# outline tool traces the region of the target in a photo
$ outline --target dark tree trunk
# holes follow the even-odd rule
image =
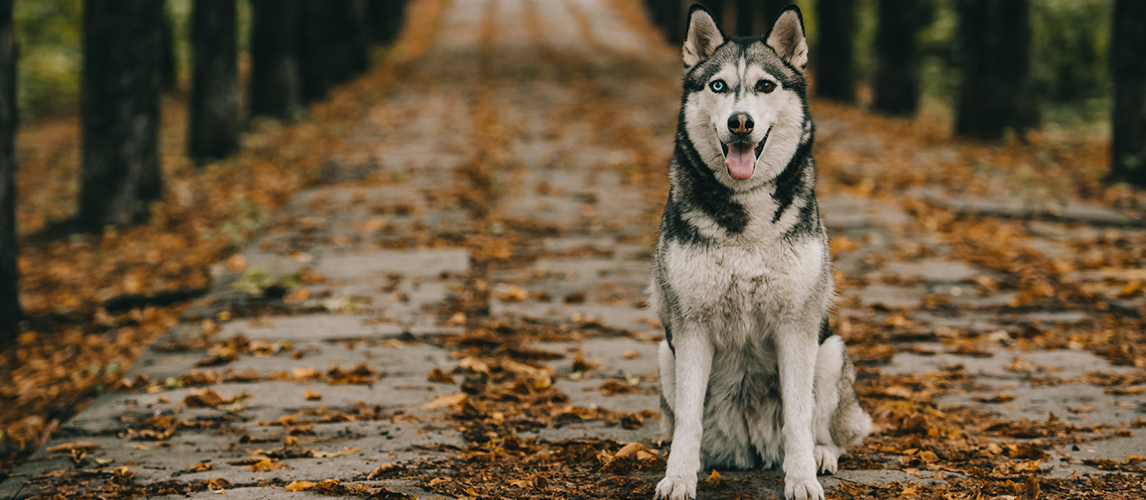
[[[682,44],[684,40],[686,20],[688,9],[691,3],[683,0],[645,0],[653,15],[654,22],[661,27],[666,36],[666,40],[673,44]]]
[[[1111,54],[1112,72],[1115,84],[1115,94],[1113,115],[1112,176],[1142,186],[1146,186],[1146,27],[1146,3],[1139,0],[1116,0],[1113,33],[1111,43]]]
[[[855,102],[856,95],[855,88],[853,42],[855,26],[855,0],[817,0],[815,8],[817,13],[819,39],[815,54],[815,87],[817,96],[847,103]]]
[[[956,132],[961,135],[984,139],[999,139],[1008,128],[1021,132],[1035,125],[1037,121],[1030,90],[1029,60],[1030,38],[1030,14],[1027,0],[958,0],[959,35],[963,59],[962,82],[956,112]]]
[[[284,120],[292,118],[296,110],[302,107],[302,93],[298,51],[298,29],[300,0],[251,0],[252,20],[250,50],[252,63],[250,84],[251,112],[253,116],[266,116]]]
[[[761,36],[768,33],[782,9],[791,2],[784,0],[737,0],[735,34],[741,36]]]
[[[736,0],[736,23],[734,29],[726,29],[726,31],[739,36],[748,36],[761,33],[755,33],[755,28],[758,23],[757,17],[763,17],[764,11],[761,4],[763,0]]]
[[[178,90],[178,66],[176,56],[172,22],[165,8],[160,34],[161,38],[160,45],[160,66],[162,88],[169,91]]]
[[[911,116],[915,113],[919,98],[917,36],[920,18],[920,14],[917,0],[880,0],[879,5],[877,34],[875,43],[878,59],[873,91],[874,95],[873,106],[876,110],[895,115]]]
[[[388,43],[394,40],[402,26],[404,9],[406,4],[406,0],[365,0],[368,23],[370,41],[377,43]]]
[[[189,114],[189,156],[197,160],[225,158],[239,149],[240,125],[238,79],[237,73],[236,10],[235,0],[195,0],[192,7],[191,34],[193,67],[191,96]]]
[[[87,0],[84,7],[84,52],[83,81],[81,90],[83,147],[82,168],[78,222],[87,230],[99,230],[108,225],[127,225],[144,219],[148,213],[148,202],[159,199],[162,193],[158,147],[160,73],[159,68],[160,28],[164,3],[160,0]]]
[[[18,282],[17,253],[15,233],[15,135],[17,123],[16,78],[17,49],[13,20],[13,0],[0,0],[0,345],[6,344],[15,339],[16,323],[21,317],[17,286]]]
[[[368,64],[364,4],[362,0],[312,0],[302,2],[301,7],[300,59],[303,96],[307,101],[323,97],[330,88],[346,81],[356,74],[365,70]]]

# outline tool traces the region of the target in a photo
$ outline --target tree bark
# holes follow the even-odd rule
[[[1115,87],[1113,119],[1112,162],[1112,177],[1130,182],[1140,186],[1146,186],[1146,27],[1146,3],[1139,0],[1116,0],[1113,33],[1111,43],[1111,61]]]
[[[819,39],[814,57],[816,62],[815,85],[817,96],[847,103],[854,103],[856,98],[855,88],[853,42],[855,27],[855,0],[817,0],[815,8],[817,13]]]
[[[682,8],[683,0],[645,0],[645,5],[646,9],[649,13],[651,21],[662,30],[666,40],[672,43],[677,43],[678,39],[683,43],[683,35],[676,32],[684,30],[682,25],[683,17]]]
[[[148,214],[148,202],[160,198],[162,191],[158,147],[160,73],[159,68],[160,27],[164,3],[160,0],[87,0],[84,7],[84,59],[81,95],[83,150],[78,223],[87,230],[99,230],[108,225],[128,225],[144,219]]]
[[[741,36],[762,36],[768,33],[782,9],[790,3],[786,0],[737,0],[736,11],[736,21],[735,34]]]
[[[875,43],[878,59],[873,91],[873,106],[876,110],[893,115],[912,116],[917,109],[919,97],[917,37],[920,14],[917,0],[879,0],[878,25]]]
[[[189,114],[189,156],[197,160],[225,158],[239,149],[240,124],[237,64],[236,5],[235,0],[195,0],[192,8],[191,33],[193,68],[191,96]]]
[[[175,50],[174,36],[172,22],[165,7],[163,19],[161,24],[160,41],[161,46],[160,51],[160,67],[162,86],[164,90],[171,91],[177,90],[179,85],[178,65]]]
[[[253,116],[266,116],[284,120],[292,118],[295,112],[302,107],[302,87],[298,53],[298,31],[300,0],[251,0],[252,20],[250,50],[252,63],[250,84],[251,112]]]
[[[1028,0],[958,0],[959,34],[963,59],[962,82],[956,112],[956,132],[961,135],[991,140],[1000,138],[1008,128],[1020,133],[1034,126],[1037,121],[1030,89],[1029,58],[1031,32]]]
[[[18,283],[17,250],[15,234],[15,135],[17,124],[16,78],[17,49],[13,18],[13,0],[0,0],[0,345],[6,344],[15,339],[16,325],[22,315],[18,297]]]
[[[300,58],[303,98],[308,101],[323,97],[334,86],[344,82],[367,68],[368,63],[364,4],[362,0],[324,0],[301,2]]]
[[[732,34],[740,36],[748,36],[753,35],[757,24],[761,24],[756,18],[763,17],[764,13],[761,3],[764,0],[736,0],[736,22],[733,30],[727,30]]]
[[[366,12],[369,23],[369,40],[376,43],[388,43],[394,40],[401,28],[406,0],[366,0]]]

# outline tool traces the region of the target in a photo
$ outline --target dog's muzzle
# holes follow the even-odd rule
[[[721,140],[721,146],[725,159],[725,164],[729,174],[734,180],[747,180],[753,175],[756,162],[760,156],[770,134],[771,126],[763,138],[754,145],[750,142],[742,141],[726,143]]]

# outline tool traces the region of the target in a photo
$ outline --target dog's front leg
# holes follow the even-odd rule
[[[813,453],[814,443],[811,424],[814,401],[814,372],[818,345],[814,329],[805,328],[795,325],[788,325],[778,330],[777,345],[783,408],[783,443],[784,453],[783,468],[785,475],[785,499],[790,500],[823,500],[824,492],[816,477],[816,467]]]
[[[671,451],[667,463],[666,476],[657,486],[655,499],[684,500],[696,497],[697,473],[700,468],[700,452],[703,429],[703,415],[706,392],[710,374],[713,355],[713,349],[708,337],[694,324],[689,328],[682,328],[674,333],[673,341],[676,355],[675,370],[676,396],[675,414],[676,418]]]

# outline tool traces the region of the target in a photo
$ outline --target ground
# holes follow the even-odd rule
[[[666,170],[679,102],[679,55],[658,38],[635,3],[616,0],[413,0],[409,25],[389,62],[344,90],[342,105],[358,107],[354,121],[331,124],[316,112],[311,126],[335,128],[338,139],[305,188],[286,194],[251,243],[209,269],[209,295],[180,309],[182,319],[161,321],[137,309],[131,329],[157,322],[165,333],[153,344],[132,336],[142,355],[100,397],[64,423],[0,484],[2,498],[309,498],[323,495],[387,498],[650,498],[671,445],[658,420],[656,342],[664,336],[642,293],[667,185]],[[820,478],[832,498],[1142,498],[1144,485],[1146,340],[1143,330],[1143,194],[1131,188],[1101,184],[1105,142],[1044,134],[1004,146],[956,142],[935,123],[880,118],[849,107],[814,101],[822,213],[831,235],[839,299],[830,321],[857,362],[857,389],[878,430],[842,459],[840,472]],[[716,471],[700,484],[700,498],[765,498],[783,496],[782,474],[776,471]]]

